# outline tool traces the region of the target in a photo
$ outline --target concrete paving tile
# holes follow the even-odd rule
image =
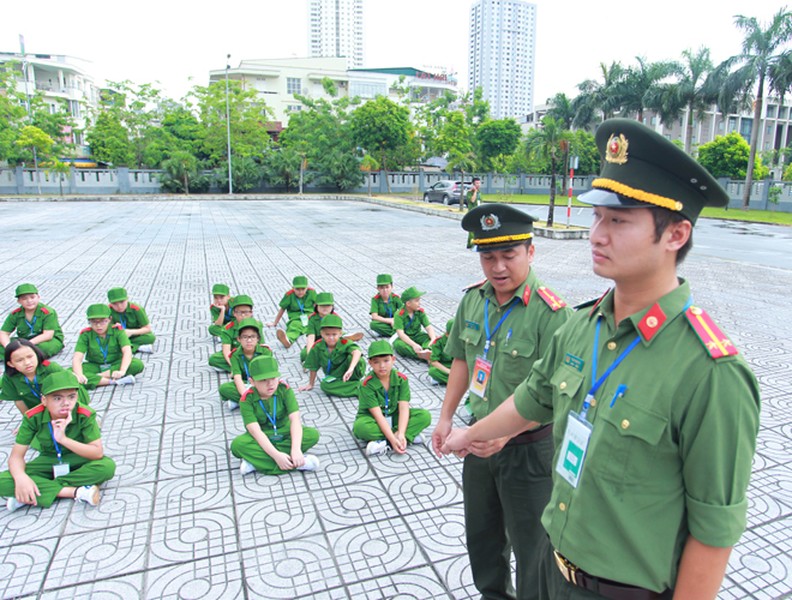
[[[163,435],[163,446],[158,477],[162,479],[175,477],[194,476],[203,472],[228,469],[229,453],[227,444],[222,442],[204,442],[199,435],[200,429],[196,429],[196,423],[179,423],[168,427]],[[217,435],[222,434],[218,429],[208,428]],[[204,424],[197,424],[200,428]]]
[[[761,599],[782,598],[792,589],[792,542],[789,537],[789,532],[792,525],[792,516],[752,529],[744,533],[739,544],[733,549],[727,572],[730,579],[755,598]]]
[[[412,531],[418,542],[433,563],[464,555],[466,546],[464,520],[464,508],[461,502],[422,512],[407,515],[403,518]]]
[[[56,501],[49,509],[44,509],[34,506],[22,507],[11,513],[7,512],[4,505],[0,506],[0,547],[19,545],[60,536],[64,528],[64,522],[73,507],[74,501]]]
[[[322,522],[326,530],[330,531],[358,525],[364,523],[386,520],[398,516],[398,511],[392,500],[377,481],[368,481],[335,488],[314,490],[313,495]]]
[[[230,473],[227,469],[218,471],[198,472],[192,477],[169,479],[161,481],[157,485],[153,516],[159,518],[186,513],[223,508],[232,505]]]
[[[374,600],[388,598],[395,598],[407,600],[425,600],[429,598],[436,599],[445,598],[452,599],[442,584],[438,582],[434,573],[428,566],[386,575],[349,585],[349,593],[353,598],[357,598]]]
[[[316,479],[316,473],[293,472],[275,476],[262,474],[255,472],[242,476],[239,471],[240,460],[232,456],[230,460],[231,466],[231,480],[233,488],[235,503],[240,504],[247,502],[267,500],[273,497],[289,496],[301,494],[308,495]]]
[[[103,529],[124,524],[147,522],[151,518],[154,501],[154,482],[137,485],[125,485],[119,486],[117,481],[114,479],[102,485],[102,496],[101,503],[96,507],[89,507],[85,505],[75,505],[73,509],[69,514],[64,533],[68,535]]]
[[[67,596],[76,600],[129,600],[133,598],[142,598],[143,582],[144,577],[143,572],[116,578],[105,579],[71,587],[46,590],[40,596],[41,600],[60,600]]]
[[[228,598],[244,598],[244,586],[242,572],[243,567],[238,553],[231,553],[226,555],[214,556],[210,559],[201,559],[147,571],[146,576],[146,587],[140,598],[178,600],[189,599],[224,600]]]
[[[0,597],[9,598],[37,593],[40,589],[45,577],[57,542],[56,538],[34,542],[19,544],[12,546],[0,547]]]
[[[440,579],[449,591],[452,598],[456,600],[470,599],[471,600],[478,600],[481,595],[474,586],[469,562],[466,553],[455,557],[435,562],[433,566],[440,574]]]
[[[241,503],[236,505],[237,522],[239,530],[239,544],[242,549],[288,541],[298,538],[315,535],[322,532],[320,520],[311,498],[308,494],[282,496],[274,495],[258,501]]]
[[[218,509],[173,515],[162,518],[155,518],[152,522],[148,566],[154,568],[164,565],[205,558],[215,554],[226,554],[237,551],[238,543],[231,506]]]
[[[457,484],[444,469],[437,467],[433,469],[424,468],[419,472],[409,472],[391,477],[382,477],[382,484],[385,488],[388,495],[393,499],[402,515],[407,515],[457,503],[462,501],[462,492]]]

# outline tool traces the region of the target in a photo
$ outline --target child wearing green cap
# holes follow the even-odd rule
[[[334,297],[332,293],[326,292],[317,293],[315,311],[310,315],[306,332],[306,346],[300,350],[300,358],[303,368],[309,351],[321,336],[321,322],[324,317],[330,314],[336,314],[334,304]],[[354,342],[359,341],[363,336],[363,332],[357,332],[343,336],[344,338]]]
[[[239,321],[237,340],[239,346],[231,350],[230,358],[232,381],[224,383],[219,386],[219,393],[222,400],[227,401],[228,409],[233,410],[238,408],[241,396],[247,390],[250,379],[249,363],[259,356],[272,356],[272,350],[266,345],[261,343],[262,335],[262,327],[260,322],[252,318],[246,318]]]
[[[445,333],[439,337],[432,343],[431,350],[430,365],[428,373],[431,378],[441,384],[446,385],[448,382],[448,377],[453,360],[453,357],[449,356],[445,351],[446,345],[451,328],[455,319],[449,319],[446,324]]]
[[[79,382],[91,390],[99,386],[114,385],[126,385],[135,383],[135,376],[143,371],[144,365],[139,359],[133,358],[129,339],[120,324],[111,325],[110,308],[104,304],[94,304],[89,306],[86,313],[90,326],[81,330],[75,348],[72,364],[72,369]]]
[[[402,454],[406,452],[408,442],[420,445],[423,441],[421,432],[428,427],[431,421],[431,415],[426,409],[410,408],[410,389],[407,377],[394,368],[395,360],[393,346],[386,340],[375,340],[370,346],[368,355],[371,372],[361,381],[358,394],[359,402],[358,413],[353,426],[353,433],[357,438],[368,442],[365,455],[372,456],[384,453],[391,449],[397,453]]]
[[[153,352],[153,344],[155,340],[155,335],[145,310],[141,305],[129,302],[126,289],[121,287],[110,289],[107,293],[108,300],[111,311],[112,324],[120,324],[128,336],[133,353],[138,352],[149,354]]]
[[[209,335],[216,337],[220,337],[224,326],[234,320],[230,302],[232,299],[230,295],[230,289],[228,285],[221,283],[212,285],[212,302],[210,305],[210,312],[212,324],[209,327]]]
[[[276,333],[278,339],[284,347],[289,348],[299,337],[305,333],[310,315],[314,309],[316,301],[316,291],[308,286],[308,280],[306,276],[297,276],[293,278],[292,288],[285,293],[279,304],[279,310],[274,320],[266,325],[270,327],[277,327],[284,313],[288,314],[286,331],[278,329]]]
[[[376,280],[376,286],[378,293],[371,299],[370,315],[371,317],[370,328],[375,332],[382,336],[390,337],[395,334],[395,330],[393,326],[395,314],[405,305],[402,300],[397,294],[393,293],[393,282],[392,275],[388,274],[378,274]]]
[[[436,337],[435,331],[421,306],[421,297],[426,293],[418,291],[415,287],[408,287],[401,296],[405,306],[395,314],[394,321],[394,327],[397,337],[393,342],[394,350],[400,355],[412,358],[416,358],[429,361],[432,352],[428,348]]]
[[[5,320],[0,330],[0,357],[4,356],[4,349],[12,339],[11,334],[16,333],[17,338],[27,339],[40,348],[46,359],[63,350],[64,340],[63,333],[55,310],[41,302],[38,291],[35,285],[28,283],[18,285],[15,294],[20,306],[12,311]]]
[[[241,396],[240,411],[247,431],[234,439],[231,444],[231,451],[234,456],[241,459],[240,472],[245,475],[256,470],[267,475],[274,475],[293,470],[313,471],[319,467],[319,460],[316,456],[303,453],[318,443],[319,433],[315,428],[302,425],[298,405],[293,391],[282,379],[275,357],[259,356],[250,361],[249,370],[252,386]]]
[[[253,314],[253,300],[247,295],[241,294],[231,299],[231,307],[234,320],[226,324],[221,331],[220,337],[221,345],[221,350],[210,355],[208,363],[215,368],[230,373],[232,372],[231,363],[231,351],[239,346],[238,335],[238,323],[245,319],[252,318]]]
[[[75,375],[68,371],[59,371],[46,376],[41,385],[41,403],[25,413],[8,461],[9,470],[0,474],[0,496],[7,497],[6,507],[9,512],[26,505],[34,505],[46,508],[52,505],[56,498],[70,498],[96,506],[100,500],[99,485],[113,477],[116,466],[112,459],[104,455],[101,435],[94,411],[78,401],[80,387]],[[32,444],[41,450],[37,457],[26,463],[25,455]]]
[[[309,383],[298,388],[299,392],[313,389],[316,379],[318,369],[322,368],[325,375],[320,384],[320,388],[329,395],[341,397],[353,397],[357,395],[359,381],[364,373],[364,367],[361,361],[362,352],[357,344],[342,337],[343,321],[338,315],[330,314],[321,320],[321,332],[322,340],[316,342],[309,352],[304,365],[309,371]]]

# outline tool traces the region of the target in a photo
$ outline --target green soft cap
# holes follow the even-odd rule
[[[530,242],[533,237],[533,224],[535,218],[522,210],[509,205],[493,203],[488,203],[470,210],[461,221],[462,229],[471,233],[471,242],[475,247],[476,251],[481,252],[506,249]]]
[[[403,291],[401,297],[402,301],[406,303],[408,301],[423,296],[426,292],[421,291],[417,290],[418,289],[414,287],[410,287]]]
[[[336,328],[343,329],[341,317],[335,314],[331,313],[322,318],[320,325],[320,329],[329,328]]]
[[[332,293],[326,292],[322,292],[317,294],[315,304],[321,306],[334,305],[334,298]]]
[[[253,359],[249,365],[249,374],[251,379],[258,381],[266,379],[278,378],[282,375],[279,370],[279,366],[277,360],[271,356],[260,356]]]
[[[111,318],[111,311],[110,307],[105,304],[92,304],[87,308],[86,315],[89,320],[94,319]]]
[[[75,374],[67,370],[55,372],[46,377],[41,384],[41,393],[44,395],[48,395],[54,392],[67,389],[78,389],[80,385]]]
[[[393,279],[391,274],[378,274],[376,280],[376,286],[384,285],[393,284]]]
[[[39,293],[35,285],[30,283],[24,283],[17,286],[15,293],[16,297],[27,294],[37,294]]]
[[[126,290],[121,287],[116,287],[118,288],[113,288],[108,291],[107,294],[108,301],[111,303],[120,302],[128,299],[128,295]]]
[[[251,317],[241,319],[237,327],[238,336],[241,335],[243,330],[247,328],[253,328],[258,334],[261,339],[262,335],[262,327],[261,322]]]
[[[222,295],[226,296],[230,295],[230,289],[228,285],[220,283],[213,285],[212,290],[212,295]]]
[[[250,306],[251,308],[254,306],[253,301],[251,297],[247,295],[237,295],[229,302],[231,309],[235,308],[239,306]]]
[[[302,276],[294,276],[292,283],[293,288],[308,288],[308,277],[300,275]]]
[[[368,350],[368,358],[370,359],[379,356],[394,355],[394,351],[392,346],[388,340],[376,340],[371,343]]]

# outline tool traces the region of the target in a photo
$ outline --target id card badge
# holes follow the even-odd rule
[[[282,434],[272,434],[269,439],[273,442],[278,442],[283,441],[285,436]]]
[[[108,370],[110,369],[112,365],[109,363],[104,363],[100,365],[101,370],[103,371]]]
[[[577,488],[581,475],[592,431],[592,425],[577,413],[570,411],[556,469],[557,473],[573,487]]]
[[[492,369],[492,363],[481,356],[476,358],[473,371],[473,376],[470,383],[469,390],[472,393],[483,398],[486,390],[487,385]]]
[[[70,472],[70,465],[67,463],[61,463],[53,465],[53,474],[54,478],[56,478],[68,475]]]
[[[322,381],[325,383],[331,383],[337,380],[338,379],[334,376],[325,376]]]
[[[307,327],[309,321],[309,317],[305,314],[301,314],[300,316],[300,320],[301,324],[303,327]]]

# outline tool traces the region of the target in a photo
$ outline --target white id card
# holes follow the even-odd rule
[[[592,430],[592,426],[576,412],[570,411],[556,469],[557,473],[571,485],[576,488],[579,482]]]
[[[54,478],[68,475],[70,472],[70,465],[67,463],[61,463],[53,465],[53,474]]]
[[[469,388],[469,392],[483,398],[486,391],[488,381],[491,374],[492,367],[492,363],[479,355],[476,359]]]
[[[300,320],[303,327],[305,327],[307,326],[309,321],[309,317],[307,315],[303,314],[300,315]]]
[[[322,381],[325,383],[331,383],[337,380],[338,379],[334,376],[325,376]]]

